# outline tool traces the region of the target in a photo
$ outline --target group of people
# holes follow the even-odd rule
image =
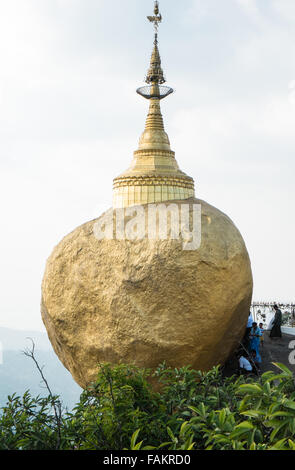
[[[263,323],[257,324],[254,320],[250,311],[245,335],[243,349],[239,351],[238,355],[240,372],[245,373],[254,373],[258,374],[260,369],[261,361],[260,347],[263,346],[265,329],[264,328]],[[275,316],[273,321],[271,330],[269,335],[271,339],[277,338],[282,336],[281,330],[282,318],[282,313],[278,306],[274,304]]]

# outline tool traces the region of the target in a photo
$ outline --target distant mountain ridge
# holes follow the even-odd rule
[[[33,396],[47,396],[47,392],[41,382],[41,378],[33,361],[22,353],[27,348],[31,349],[32,343],[28,338],[31,338],[35,344],[35,354],[40,366],[44,366],[44,374],[54,394],[60,395],[65,406],[70,409],[77,403],[82,390],[74,381],[71,375],[59,360],[53,350],[46,333],[35,331],[23,331],[0,327],[0,409],[7,401],[7,396],[15,393],[22,396],[25,391],[29,390]]]

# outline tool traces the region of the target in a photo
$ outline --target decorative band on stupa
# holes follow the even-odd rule
[[[138,150],[134,152],[134,157],[129,169],[114,180],[113,189],[113,208],[122,208],[140,204],[157,203],[174,200],[184,200],[195,196],[194,185],[194,180],[179,169],[175,156],[175,152],[171,151],[169,138],[164,128],[164,124],[159,102],[173,92],[172,88],[163,85],[166,81],[163,73],[158,45],[158,28],[162,18],[159,12],[158,1],[155,1],[154,16],[148,16],[149,21],[154,24],[155,30],[154,46],[146,79],[147,86],[138,89],[137,93],[150,101],[149,110],[144,131],[140,139]]]

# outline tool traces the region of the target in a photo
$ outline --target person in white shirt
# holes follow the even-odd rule
[[[243,373],[247,373],[252,372],[253,368],[251,364],[247,358],[241,352],[239,359],[239,367],[241,372]]]

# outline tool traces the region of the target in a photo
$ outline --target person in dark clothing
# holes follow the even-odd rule
[[[281,329],[282,321],[282,313],[280,309],[279,309],[277,305],[274,305],[275,313],[275,317],[273,322],[272,327],[270,334],[270,338],[275,338],[282,337]]]

